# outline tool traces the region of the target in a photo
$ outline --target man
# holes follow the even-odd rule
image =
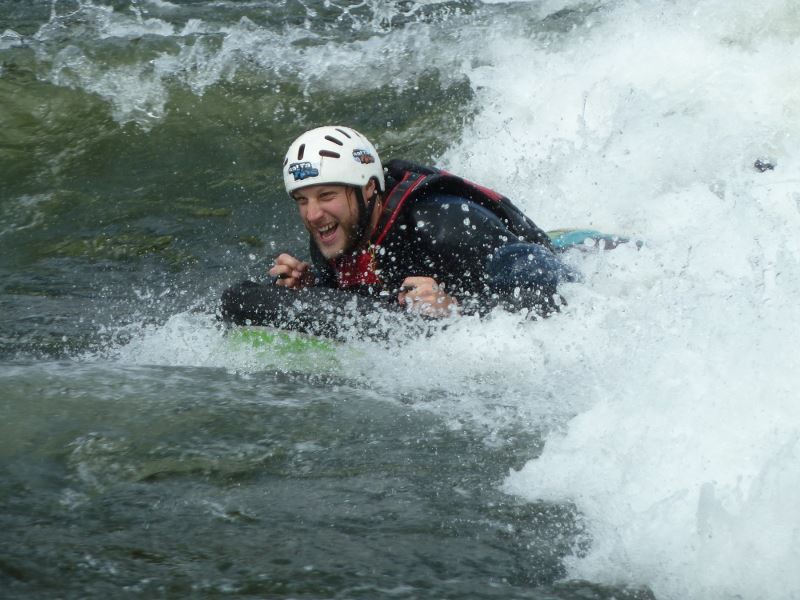
[[[377,335],[375,313],[397,324],[410,322],[404,315],[421,316],[423,320],[461,314],[485,314],[496,307],[545,316],[558,308],[557,284],[574,276],[553,254],[548,236],[503,196],[446,172],[401,161],[390,161],[385,171],[373,145],[356,130],[328,125],[303,133],[290,147],[283,164],[284,183],[310,236],[310,263],[285,253],[278,256],[269,272],[275,281],[265,285],[247,281],[224,292],[222,306],[223,319],[238,324],[265,324],[341,338],[345,329],[355,330],[359,335]]]

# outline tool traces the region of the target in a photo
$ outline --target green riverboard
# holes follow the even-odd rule
[[[300,371],[310,370],[317,373],[337,371],[339,366],[340,352],[345,345],[330,339],[264,326],[237,326],[228,328],[226,335],[231,352],[243,352],[265,366],[271,365],[277,368]],[[347,348],[347,352],[353,352],[352,348]]]

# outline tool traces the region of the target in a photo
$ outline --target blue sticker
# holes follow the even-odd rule
[[[294,176],[294,180],[297,181],[303,180],[307,178],[316,177],[319,175],[319,170],[309,162],[292,163],[288,169],[288,173]]]

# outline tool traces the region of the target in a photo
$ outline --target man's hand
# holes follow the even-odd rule
[[[284,253],[276,258],[272,267],[269,271],[269,275],[277,278],[274,284],[297,290],[313,285],[314,281],[314,277],[310,270],[310,265],[288,254]]]
[[[428,316],[441,317],[458,313],[458,304],[456,299],[444,292],[443,288],[432,277],[406,277],[402,284],[398,298],[399,304],[405,304],[409,310]]]

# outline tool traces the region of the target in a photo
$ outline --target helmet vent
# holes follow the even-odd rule
[[[338,128],[336,128],[336,132],[337,131],[346,137],[346,138],[351,139],[351,137],[345,130]]]
[[[343,146],[343,142],[332,136],[329,135],[325,136],[325,139],[334,143],[340,146]]]
[[[297,158],[298,160],[302,160],[304,155],[305,148],[305,144],[301,144],[298,150],[298,154]]]
[[[320,156],[325,157],[335,158],[339,158],[342,156],[338,153],[327,150],[320,150],[319,153]]]

